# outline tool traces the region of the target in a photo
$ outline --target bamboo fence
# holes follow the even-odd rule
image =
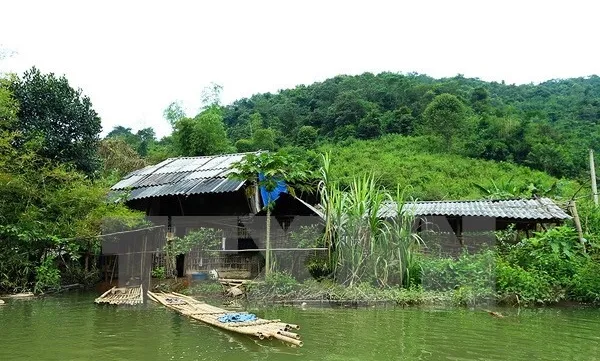
[[[253,321],[238,322],[232,323],[225,323],[218,321],[219,317],[232,313],[224,309],[210,305],[187,296],[177,293],[156,293],[148,292],[149,297],[156,302],[176,311],[181,314],[192,318],[213,326],[233,332],[257,337],[262,340],[274,338],[282,341],[288,344],[300,347],[304,344],[300,339],[300,335],[290,331],[299,329],[298,325],[284,323],[277,319],[275,320],[257,319]]]

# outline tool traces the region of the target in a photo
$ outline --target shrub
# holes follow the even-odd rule
[[[493,300],[496,296],[494,291],[491,287],[481,288],[474,287],[470,286],[459,286],[452,294],[452,300],[453,304],[460,306],[473,306],[484,301],[489,300]]]
[[[544,232],[536,233],[533,238],[524,239],[514,245],[507,246],[503,249],[502,258],[514,268],[528,273],[537,279],[542,278],[554,288],[564,290],[569,288],[582,263],[586,261],[587,257],[584,253],[574,230],[567,226],[560,226]],[[556,298],[557,291],[548,293],[539,291],[530,293],[538,296],[546,302]],[[516,282],[520,282],[525,288],[525,276],[520,275]],[[527,288],[523,291],[527,294]]]
[[[61,278],[59,269],[57,268],[56,263],[54,257],[47,256],[36,269],[36,281],[35,285],[34,292],[39,292],[45,289],[52,287],[56,287],[60,286],[60,282]]]
[[[493,288],[495,271],[496,255],[494,251],[490,250],[486,250],[479,253],[473,254],[463,253],[458,259],[448,258],[436,258],[428,256],[424,257],[421,262],[422,272],[422,284],[427,289],[443,291],[457,289],[461,287],[468,287],[478,290],[489,290]]]
[[[155,278],[162,279],[166,278],[166,272],[165,267],[158,267],[152,270],[152,277]]]
[[[319,281],[324,279],[333,277],[333,271],[330,262],[326,256],[313,255],[313,256],[308,257],[305,264],[309,272],[313,278]]]
[[[558,301],[561,297],[554,289],[551,278],[545,272],[534,270],[526,270],[518,265],[513,265],[506,261],[500,259],[496,267],[496,284],[498,295],[502,298],[506,300],[512,297],[517,297],[517,302],[530,303],[545,303]]]
[[[294,277],[289,274],[285,272],[272,272],[265,277],[265,281],[264,285],[269,288],[270,288],[273,293],[277,295],[284,295],[293,292],[298,285],[297,281]]]
[[[572,280],[570,294],[576,301],[599,303],[600,301],[600,262],[590,259],[580,267]]]

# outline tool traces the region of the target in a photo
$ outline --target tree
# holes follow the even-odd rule
[[[302,126],[298,131],[296,135],[296,144],[302,147],[307,148],[312,148],[315,144],[318,133],[314,127],[310,126]]]
[[[212,82],[203,89],[201,96],[201,110],[204,110],[210,107],[216,106],[220,106],[221,93],[223,89],[223,86],[213,82]]]
[[[357,137],[364,139],[368,139],[375,138],[380,136],[382,131],[381,127],[381,123],[379,113],[377,110],[372,110],[363,118],[360,121],[357,128]]]
[[[193,118],[183,118],[176,122],[173,136],[177,145],[180,154],[184,156],[189,156],[212,155],[226,152],[232,148],[227,137],[220,109],[217,107],[210,107]]]
[[[242,138],[235,142],[235,146],[238,152],[250,152],[255,150],[254,145],[254,143],[249,139]]]
[[[14,126],[17,119],[18,109],[18,102],[14,97],[12,93],[8,88],[9,83],[8,80],[0,78],[0,131],[5,130],[11,130]]]
[[[234,163],[232,166],[233,171],[230,175],[231,178],[248,181],[260,187],[264,187],[267,191],[269,195],[276,189],[279,180],[284,180],[290,192],[294,194],[294,187],[301,183],[308,181],[311,177],[308,166],[304,161],[292,155],[281,153],[264,152],[259,154],[247,154],[242,161]],[[270,241],[271,229],[271,211],[274,206],[274,199],[265,199],[266,219],[266,233],[265,272],[268,276],[271,271],[271,245]],[[263,174],[263,179],[259,180],[258,175]]]
[[[263,129],[263,121],[262,117],[259,112],[255,112],[250,115],[249,121],[250,129],[250,135],[254,137],[254,132],[258,130]]]
[[[476,87],[478,88],[474,88],[471,94],[471,106],[475,113],[480,114],[486,114],[489,110],[489,93],[486,88],[480,87]]]
[[[115,171],[118,176],[122,176],[134,170],[142,168],[146,165],[145,161],[138,154],[123,138],[108,138],[100,141],[99,154],[103,162],[103,171],[104,175],[108,175]]]
[[[116,126],[107,134],[106,139],[121,139],[133,149],[142,157],[146,157],[150,148],[156,141],[154,129],[149,127],[141,129],[134,134],[130,128],[120,126]]]
[[[176,122],[187,116],[184,110],[180,101],[175,101],[170,103],[168,107],[163,111],[163,117],[170,123],[172,127],[175,127]]]
[[[53,74],[43,74],[35,67],[25,73],[22,79],[15,79],[9,87],[20,106],[18,114],[17,129],[22,132],[25,141],[41,137],[43,145],[39,150],[41,156],[53,161],[61,163],[72,163],[77,169],[92,175],[100,166],[97,151],[101,122],[88,97],[82,95],[82,91],[73,89],[64,76],[58,78]]]
[[[261,129],[255,130],[253,135],[252,142],[255,150],[275,150],[275,133],[272,129],[268,128],[266,129]]]
[[[406,106],[403,106],[393,111],[389,111],[383,114],[382,119],[382,126],[385,133],[396,134],[409,135],[413,133],[414,125],[415,118],[413,117],[411,109]]]
[[[352,91],[340,94],[335,100],[335,101],[328,109],[329,116],[325,125],[325,130],[329,135],[333,135],[338,128],[347,127],[357,127],[360,120],[365,117],[368,113],[376,107],[376,105],[363,99],[358,91]]]
[[[126,127],[119,125],[115,126],[114,126],[112,130],[106,135],[106,138],[123,138],[126,140],[130,138],[134,137],[134,135],[131,128]]]
[[[423,121],[424,131],[428,133],[438,134],[445,140],[447,148],[450,149],[453,138],[461,132],[465,123],[466,110],[462,102],[455,96],[451,94],[444,93],[437,96],[428,105],[423,113]]]
[[[150,145],[146,159],[151,164],[156,164],[168,158],[175,157],[178,155],[177,145],[172,135],[171,135],[154,142]]]
[[[38,138],[26,139],[20,131],[14,131],[10,123],[17,123],[18,106],[15,100],[0,78],[0,200],[0,242],[2,246],[0,253],[0,292],[38,291],[51,286],[57,286],[62,280],[71,283],[83,283],[93,280],[95,262],[81,262],[81,255],[87,256],[99,250],[99,241],[91,237],[99,235],[104,218],[117,215],[120,221],[141,220],[143,214],[131,212],[123,205],[105,201],[108,189],[102,179],[92,181],[82,173],[73,170],[71,166],[52,161],[40,155],[45,143]]]
[[[139,130],[136,134],[136,136],[139,140],[139,143],[136,149],[137,153],[142,157],[147,157],[149,147],[156,141],[156,137],[155,132],[153,128],[148,127]]]

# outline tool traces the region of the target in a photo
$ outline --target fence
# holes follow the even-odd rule
[[[138,285],[142,282],[147,288],[149,285],[151,274],[155,261],[155,254],[160,253],[166,241],[166,229],[163,225],[141,229],[118,232],[107,234],[100,236],[102,240],[102,251],[103,257],[101,263],[101,269],[104,273],[104,278],[111,283],[116,278],[120,287],[130,285]]]

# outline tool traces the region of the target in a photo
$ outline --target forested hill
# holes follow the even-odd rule
[[[297,145],[311,147],[313,137],[326,142],[355,138],[364,139],[377,138],[390,132],[409,136],[431,133],[439,135],[447,141],[448,151],[470,157],[501,161],[509,161],[545,171],[557,177],[579,177],[585,175],[587,162],[586,153],[589,146],[598,150],[600,143],[600,77],[596,76],[575,79],[553,80],[537,85],[511,85],[461,77],[434,79],[426,75],[385,73],[376,75],[367,73],[357,76],[337,76],[322,82],[280,91],[276,94],[265,93],[238,100],[224,108],[223,116],[229,137],[239,150]]]

